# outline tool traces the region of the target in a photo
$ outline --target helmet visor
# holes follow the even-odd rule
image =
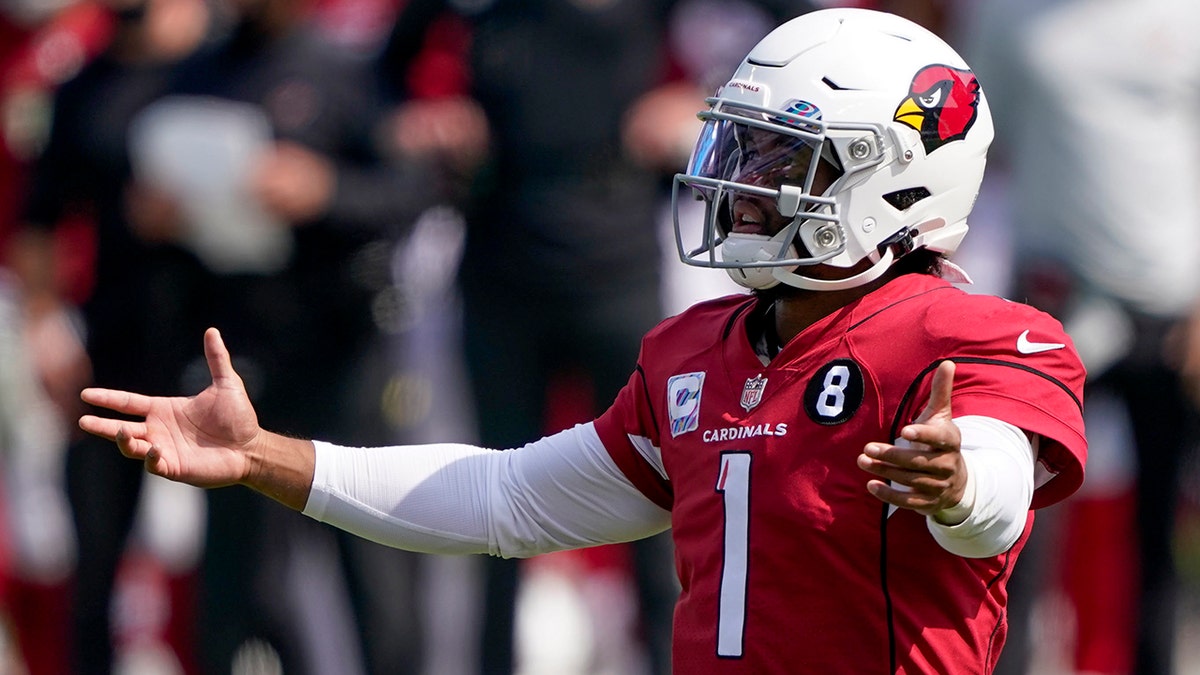
[[[801,210],[810,211],[824,204],[826,200],[812,199],[823,193],[842,173],[839,162],[823,135],[760,113],[742,115],[727,110],[719,113],[709,113],[688,165],[687,176],[702,179],[687,182],[703,197],[710,200],[727,191],[736,191],[774,199],[781,217],[791,219]]]

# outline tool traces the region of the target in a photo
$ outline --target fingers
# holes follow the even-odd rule
[[[945,452],[908,443],[902,440],[896,445],[881,443],[868,443],[857,459],[858,467],[878,478],[868,482],[868,491],[877,498],[898,507],[915,510],[927,515],[943,508],[947,502],[956,503],[955,496],[959,494],[957,473],[962,459],[948,448]]]
[[[896,445],[878,442],[869,443],[864,447],[863,455],[877,462],[899,467],[917,472],[926,473],[937,471],[946,461],[947,455],[958,451],[958,446],[954,440],[948,438],[944,444],[940,439],[956,435],[957,427],[948,431],[924,425],[917,426],[922,440],[918,442],[910,442],[904,439],[899,440]]]
[[[146,471],[151,474],[170,478],[168,471],[168,464],[164,459],[160,450],[147,439],[148,429],[144,423],[110,419],[91,415],[85,415],[79,419],[79,426],[87,432],[114,442],[121,453],[128,458],[142,460]]]
[[[144,417],[149,413],[152,401],[151,397],[125,391],[97,388],[87,388],[82,391],[80,395],[83,401],[92,405],[110,409],[117,412]]]
[[[941,509],[941,502],[937,495],[915,490],[910,490],[901,485],[891,485],[879,480],[868,481],[867,487],[868,491],[879,500],[897,507],[908,509],[927,515],[937,512]]]
[[[145,438],[147,434],[147,426],[143,423],[105,418],[93,415],[83,415],[79,421],[79,425],[82,430],[105,439],[115,442],[121,452],[129,457],[142,459],[151,448],[151,444]]]
[[[900,484],[922,489],[941,490],[948,486],[948,479],[953,475],[954,467],[940,458],[936,454],[925,451],[916,451],[918,454],[901,454],[888,450],[896,447],[873,444],[867,446],[857,460],[858,467],[881,478]]]
[[[954,362],[947,359],[942,361],[934,371],[929,402],[917,420],[918,423],[925,422],[936,417],[943,416],[949,420],[951,414],[951,403],[954,377],[956,367]]]
[[[204,334],[204,344],[206,359],[213,382],[218,384],[239,379],[233,368],[230,355],[218,330],[213,327],[209,327]]]
[[[912,425],[908,425],[901,430],[900,437],[908,442],[922,444],[933,450],[956,451],[960,443],[960,435],[956,426],[952,424],[952,395],[956,366],[953,361],[943,360],[935,370],[932,378],[930,398],[925,408]]]
[[[147,444],[143,460],[145,471],[153,475],[168,477],[165,468],[166,463],[157,447]]]
[[[128,433],[134,435],[145,435],[145,424],[141,423],[105,418],[93,415],[84,415],[79,420],[79,425],[81,429],[91,434],[115,441],[118,434],[125,427]]]
[[[952,361],[946,360],[939,363],[933,374],[928,403],[916,420],[902,428],[895,444],[869,442],[857,460],[858,467],[877,477],[868,482],[868,491],[877,498],[892,505],[930,515],[961,500],[965,481],[961,453],[961,432],[953,420],[952,395],[956,367]]]
[[[918,423],[906,426],[901,431],[901,440],[910,447],[896,447],[895,455],[902,457],[917,457],[922,453],[955,451],[959,449],[961,433],[947,416],[944,423],[940,423],[935,419],[926,424]]]

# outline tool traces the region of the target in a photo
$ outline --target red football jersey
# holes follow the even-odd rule
[[[987,559],[965,559],[943,550],[930,535],[923,515],[889,507],[866,492],[869,476],[855,462],[868,441],[889,441],[918,416],[928,400],[933,369],[947,357],[957,363],[952,402],[954,415],[990,415],[1040,436],[1040,464],[1055,476],[1035,492],[1034,507],[1055,503],[1079,488],[1086,454],[1081,403],[1084,369],[1060,324],[1043,312],[998,298],[967,294],[937,277],[907,274],[804,330],[764,367],[748,337],[747,322],[757,310],[755,297],[733,296],[701,304],[661,324],[644,339],[638,369],[595,427],[618,466],[646,496],[672,512],[677,571],[682,587],[674,624],[674,672],[689,674],[990,673],[1005,638],[1006,581],[1031,526],[1009,552]]]

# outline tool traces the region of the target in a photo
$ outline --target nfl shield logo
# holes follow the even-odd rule
[[[767,379],[760,374],[755,377],[747,378],[740,401],[741,406],[748,412],[760,403]]]

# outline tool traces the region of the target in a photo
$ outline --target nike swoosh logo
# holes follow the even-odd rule
[[[1029,355],[1064,348],[1066,345],[1062,343],[1055,343],[1033,342],[1028,339],[1029,330],[1025,330],[1017,339],[1017,351],[1022,354]]]

